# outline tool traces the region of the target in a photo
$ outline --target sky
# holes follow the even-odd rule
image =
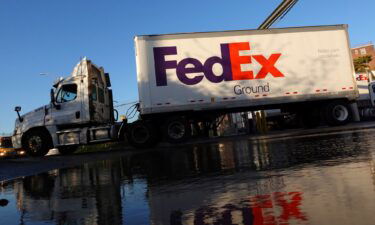
[[[282,0],[235,0],[231,1],[207,0],[174,1],[170,0],[137,0],[133,1],[121,0],[0,0],[0,133],[12,133],[17,115],[14,111],[14,106],[22,106],[22,114],[49,103],[49,94],[53,81],[62,76],[68,76],[78,61],[85,56],[110,73],[115,104],[137,101],[138,97],[133,39],[135,35],[154,34],[251,29],[256,29]],[[341,24],[348,24],[351,44],[353,46],[375,41],[375,31],[374,18],[375,0],[300,0],[284,18],[273,25],[274,28],[286,27]],[[119,108],[121,115],[127,108]]]

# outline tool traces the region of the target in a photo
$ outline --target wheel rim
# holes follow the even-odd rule
[[[31,151],[35,153],[39,152],[42,147],[43,144],[42,139],[40,136],[33,136],[31,137],[30,137],[28,142],[28,146]]]
[[[341,105],[338,105],[334,107],[332,113],[334,118],[338,121],[345,121],[348,117],[349,113],[347,108],[346,107]]]
[[[138,126],[133,128],[132,133],[133,140],[138,143],[144,143],[149,139],[150,135],[150,134],[147,128],[143,126]]]
[[[173,122],[168,125],[168,136],[172,138],[173,139],[180,139],[184,137],[186,130],[185,132],[185,128],[184,124],[183,124],[179,122]]]

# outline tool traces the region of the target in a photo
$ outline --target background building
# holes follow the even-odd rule
[[[369,63],[370,70],[375,70],[375,51],[374,46],[372,43],[368,43],[368,44],[361,45],[357,47],[355,47],[351,49],[353,58],[354,59],[368,55],[372,56],[372,60]]]

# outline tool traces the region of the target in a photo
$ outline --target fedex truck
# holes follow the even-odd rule
[[[330,125],[344,125],[352,119],[351,105],[359,95],[355,79],[346,24],[327,26],[302,27],[260,30],[251,30],[135,36],[136,63],[139,98],[139,120],[129,123],[125,120],[117,123],[114,114],[111,85],[109,74],[86,58],[79,62],[69,77],[57,81],[51,91],[51,103],[22,116],[19,114],[20,108],[16,108],[19,115],[12,140],[16,147],[23,148],[32,155],[44,155],[52,147],[58,148],[61,153],[71,153],[80,145],[126,138],[134,147],[150,147],[163,140],[173,143],[183,142],[191,136],[192,128],[203,123],[211,123],[226,113],[277,108],[300,115],[308,126],[316,126],[323,120]]]
[[[359,72],[355,74],[358,89],[359,93],[359,97],[356,102],[357,102],[359,113],[362,119],[374,118],[375,116],[375,83],[374,81],[375,71],[369,71],[371,70],[364,72]]]

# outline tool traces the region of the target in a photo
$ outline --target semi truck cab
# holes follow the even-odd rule
[[[12,138],[12,142],[15,148],[24,148],[28,154],[34,156],[43,156],[52,148],[57,148],[63,154],[71,153],[75,151],[79,145],[110,140],[118,137],[117,131],[120,127],[120,123],[115,123],[112,92],[109,74],[104,72],[104,69],[95,65],[89,59],[83,58],[75,67],[71,75],[65,78],[60,78],[54,83],[50,93],[51,101],[50,103],[35,110],[21,116],[19,112],[22,108],[17,106],[15,110],[18,115],[15,126],[14,134]]]

